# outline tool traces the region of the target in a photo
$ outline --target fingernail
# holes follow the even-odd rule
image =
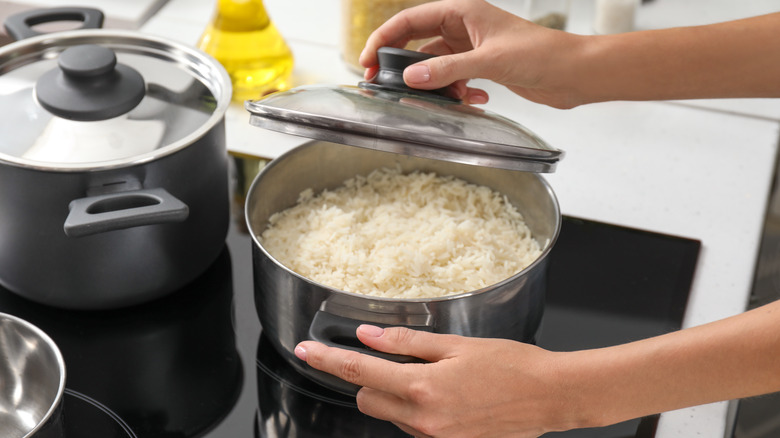
[[[407,83],[421,84],[430,81],[430,68],[426,65],[420,65],[416,64],[406,68],[404,71],[404,78]]]
[[[301,360],[306,361],[307,353],[306,349],[303,346],[299,345],[295,347],[294,352],[295,356]]]
[[[472,104],[483,104],[487,103],[488,99],[484,96],[480,95],[476,95],[472,97],[471,96],[469,103]]]
[[[380,337],[384,333],[384,329],[378,326],[370,325],[363,324],[358,327],[358,330],[363,334],[367,336],[374,337]]]

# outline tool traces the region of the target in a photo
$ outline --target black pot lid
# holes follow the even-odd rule
[[[231,98],[230,80],[223,67],[207,55],[195,49],[150,36],[128,31],[110,31],[97,29],[60,32],[24,39],[0,48],[0,150],[0,160],[26,166],[72,170],[112,167],[147,161],[188,146],[222,120]]]
[[[464,104],[458,100],[447,97],[443,89],[430,92],[412,89],[405,85],[401,76],[404,67],[431,55],[391,48],[381,48],[379,52],[380,72],[372,82],[362,82],[357,86],[308,85],[272,94],[262,99],[246,102],[245,107],[251,113],[250,124],[286,133],[355,146],[415,156],[489,167],[536,172],[552,172],[564,154],[518,123],[486,110]]]

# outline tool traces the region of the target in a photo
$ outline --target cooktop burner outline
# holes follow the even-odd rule
[[[324,402],[345,407],[353,408],[357,408],[357,403],[340,400],[316,393],[317,392],[306,389],[277,374],[272,367],[265,364],[259,359],[256,359],[256,363],[259,371],[263,373],[275,381],[288,387],[293,390],[313,399]],[[340,394],[335,394],[338,396],[343,396]],[[324,387],[323,392],[327,391]],[[301,378],[305,378],[303,375]]]
[[[91,397],[72,389],[66,387],[64,391],[66,407],[64,416],[66,428],[73,425],[67,420],[74,418],[74,416],[67,413],[73,409],[71,405],[69,410],[68,396],[84,402],[96,409],[109,418],[123,431],[128,438],[139,438],[130,427],[122,418],[108,407]],[[78,420],[84,420],[83,416],[78,416]],[[103,438],[110,438],[108,437],[100,437]]]

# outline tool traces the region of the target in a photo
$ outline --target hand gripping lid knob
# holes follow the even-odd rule
[[[58,67],[43,74],[36,83],[35,92],[39,103],[51,113],[65,119],[81,121],[95,121],[109,119],[126,113],[138,105],[145,95],[145,84],[142,76],[135,70],[123,64],[118,64],[115,53],[111,49],[98,45],[86,44],[68,48],[61,53],[58,59]]]
[[[443,98],[455,102],[460,102],[460,100],[449,96],[448,91],[446,87],[433,90],[424,90],[411,88],[403,81],[403,72],[405,68],[420,61],[435,57],[434,55],[409,50],[390,47],[382,47],[377,50],[379,69],[375,77],[370,81],[364,81],[359,83],[360,87],[373,90],[403,92],[413,94],[425,96]]]

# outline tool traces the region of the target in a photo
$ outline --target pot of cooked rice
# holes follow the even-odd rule
[[[357,326],[364,323],[478,337],[497,337],[532,343],[543,314],[547,260],[561,227],[561,216],[556,197],[547,182],[537,173],[514,171],[374,150],[315,140],[274,159],[258,175],[247,194],[245,219],[252,237],[256,307],[265,335],[292,366],[314,380],[340,392],[355,393],[355,386],[315,370],[295,358],[293,350],[300,341],[311,339],[384,357],[390,356],[363,347],[354,334]],[[391,355],[392,360],[407,361],[416,359]]]
[[[432,55],[384,46],[378,50],[379,70],[373,79],[354,85],[309,84],[244,103],[253,126],[316,139],[271,161],[254,180],[246,198],[246,222],[253,239],[255,301],[264,334],[292,366],[313,380],[340,392],[354,394],[358,387],[309,367],[293,355],[296,344],[309,339],[401,362],[420,361],[411,357],[387,354],[365,348],[356,337],[356,328],[364,323],[478,337],[497,337],[532,343],[543,314],[547,259],[560,230],[561,218],[556,196],[539,173],[554,171],[564,152],[553,147],[521,124],[449,96],[446,89],[428,91],[409,88],[402,79],[403,68]]]

